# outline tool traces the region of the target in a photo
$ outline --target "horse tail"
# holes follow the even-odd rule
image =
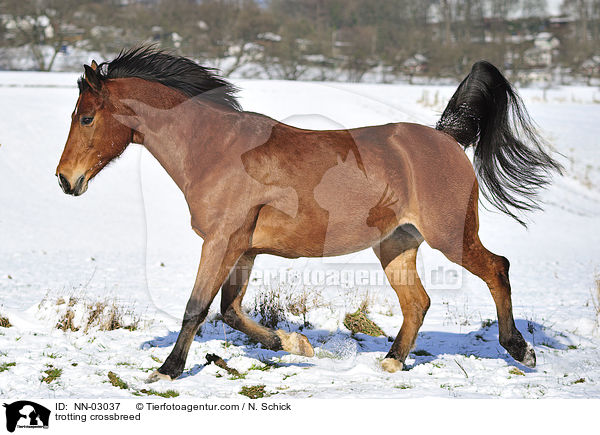
[[[449,102],[436,126],[437,129],[447,133],[465,148],[474,147],[474,166],[479,179],[483,196],[493,205],[525,226],[524,222],[519,216],[522,212],[541,208],[538,196],[539,190],[549,183],[553,172],[562,173],[562,166],[545,151],[543,140],[538,134],[519,96],[508,81],[495,66],[485,61],[479,61],[473,65],[472,70],[461,83]]]

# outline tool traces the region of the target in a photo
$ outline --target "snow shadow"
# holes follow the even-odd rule
[[[428,331],[419,333],[415,349],[411,354],[415,361],[412,367],[432,361],[443,355],[461,355],[487,359],[502,359],[508,364],[518,366],[522,371],[531,372],[536,370],[524,366],[512,358],[499,342],[498,322],[494,322],[488,325],[483,325],[479,330],[463,333],[453,333],[437,331]],[[525,340],[536,348],[545,347],[560,350],[566,350],[574,343],[564,332],[558,331],[536,322],[523,319],[515,319],[516,327],[522,334]]]
[[[419,332],[415,348],[410,355],[407,369],[423,364],[429,363],[444,355],[462,355],[485,359],[503,359],[507,364],[516,366],[526,372],[536,371],[526,367],[514,360],[500,344],[498,340],[498,322],[481,325],[478,330],[463,333],[436,331]],[[315,358],[328,358],[349,363],[355,360],[357,355],[365,353],[377,353],[381,356],[388,352],[394,337],[373,337],[363,334],[352,335],[347,331],[338,330],[334,332],[320,329],[307,329],[298,324],[287,322],[282,328],[289,331],[296,331],[305,334],[315,349]],[[245,356],[262,361],[267,361],[273,358],[279,359],[288,354],[282,351],[273,351],[263,348],[244,334],[231,328],[220,321],[213,320],[203,324],[200,334],[196,336],[195,341],[206,343],[215,340],[226,342],[242,350]],[[531,343],[536,348],[545,347],[560,350],[566,350],[574,343],[567,334],[530,320],[516,319],[515,323],[527,342]],[[143,350],[153,347],[163,348],[173,346],[178,336],[179,331],[170,331],[166,336],[156,337],[140,345]],[[310,362],[285,362],[277,361],[278,366],[310,367],[316,365]],[[183,377],[194,376],[204,368],[204,364],[196,364],[182,375]],[[224,351],[222,357],[227,360],[224,355],[229,352]],[[411,358],[415,362],[410,364]]]

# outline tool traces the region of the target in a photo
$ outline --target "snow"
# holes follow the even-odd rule
[[[283,302],[299,297],[305,290],[310,297],[307,321],[313,326],[302,331],[315,347],[316,357],[308,358],[265,350],[218,320],[218,296],[199,337],[193,342],[183,377],[173,382],[160,381],[150,387],[158,391],[174,389],[184,397],[237,397],[242,386],[262,384],[278,398],[373,398],[440,397],[571,398],[600,397],[600,331],[592,295],[600,257],[598,218],[600,214],[600,92],[594,88],[568,87],[552,89],[525,89],[521,92],[529,111],[552,146],[560,153],[568,172],[545,193],[546,211],[533,214],[528,231],[501,214],[481,209],[481,237],[487,248],[510,259],[514,312],[518,327],[537,352],[538,367],[530,370],[518,364],[499,346],[495,310],[489,292],[482,282],[425,245],[419,250],[419,271],[433,302],[407,364],[408,370],[389,375],[378,366],[391,344],[386,337],[352,336],[343,325],[343,317],[368,299],[371,318],[391,337],[395,337],[403,319],[395,295],[389,285],[349,281],[349,285],[301,287],[289,281],[277,286]],[[76,73],[0,73],[0,204],[0,311],[14,326],[0,329],[0,364],[17,363],[0,372],[0,393],[3,397],[52,398],[80,397],[91,398],[131,397],[136,390],[149,387],[143,381],[172,350],[195,275],[202,243],[191,229],[184,197],[156,161],[139,146],[131,146],[118,161],[102,171],[84,196],[73,198],[62,193],[53,175],[68,132],[70,118],[77,96]],[[340,128],[408,121],[434,125],[455,87],[237,80],[243,107],[306,128]],[[354,270],[379,271],[374,254],[366,251],[338,258],[289,260],[260,255],[244,305],[255,316],[253,307],[270,294],[267,272],[292,274],[333,269],[342,277]],[[131,318],[141,318],[138,329],[104,331],[96,325],[86,329],[86,304],[106,301],[118,306]],[[206,353],[216,353],[246,377],[235,379],[214,365],[204,366]],[[71,297],[78,331],[55,328],[66,312]],[[289,313],[278,327],[297,331],[304,320]],[[39,381],[48,365],[64,370],[51,384]],[[107,372],[112,370],[131,387],[125,391],[108,383]],[[259,371],[267,363],[276,366]]]

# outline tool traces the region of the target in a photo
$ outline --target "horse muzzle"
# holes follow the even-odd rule
[[[72,177],[70,179],[62,173],[58,173],[57,176],[59,185],[62,189],[64,193],[75,196],[79,196],[87,190],[88,186],[88,181],[85,174],[83,174],[77,177]]]

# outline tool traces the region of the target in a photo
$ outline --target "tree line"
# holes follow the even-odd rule
[[[88,50],[109,58],[122,49],[144,42],[151,42],[220,68],[224,75],[264,76],[270,78],[362,81],[370,74],[375,74],[378,81],[394,81],[399,77],[411,80],[419,77],[462,78],[476,59],[487,59],[504,68],[515,78],[523,80],[537,73],[551,74],[554,70],[570,76],[600,77],[600,0],[563,0],[558,14],[549,15],[547,0],[174,0],[0,0],[0,56],[10,56],[17,47],[30,54],[35,69],[52,70],[57,55],[73,49]]]

